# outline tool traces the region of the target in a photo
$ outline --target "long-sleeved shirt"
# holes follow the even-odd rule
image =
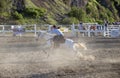
[[[52,29],[51,33],[58,35],[60,35],[64,36],[63,32],[62,32],[58,29]]]

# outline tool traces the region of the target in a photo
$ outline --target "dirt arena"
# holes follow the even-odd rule
[[[120,78],[120,38],[117,39],[113,38],[103,38],[99,37],[95,38],[94,37],[90,38],[86,37],[82,38],[83,37],[78,37],[77,39],[73,39],[80,42],[85,43],[88,48],[89,49],[85,51],[81,51],[81,52],[84,56],[88,56],[90,55],[95,57],[95,59],[94,60],[88,59],[89,60],[82,59],[76,56],[76,53],[67,49],[61,49],[51,50],[47,50],[47,53],[43,51],[42,46],[41,46],[43,42],[39,40],[40,41],[36,41],[35,38],[31,37],[12,37],[8,36],[10,37],[0,37],[0,78]],[[49,52],[49,57],[48,55]]]

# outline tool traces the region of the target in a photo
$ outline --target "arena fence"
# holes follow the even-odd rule
[[[78,36],[78,32],[79,33],[83,36],[88,36],[89,37],[94,36],[98,36],[111,37],[120,37],[120,25],[108,25],[107,27],[103,25],[100,25],[96,23],[83,23],[82,25],[80,24],[73,24],[71,25],[72,35],[76,37]]]
[[[14,34],[16,34],[17,37],[17,35],[20,36],[24,36],[22,35],[28,36],[32,35],[30,36],[36,36],[38,32],[42,30],[47,31],[51,30],[50,29],[50,25],[47,24],[43,25],[38,25],[34,24],[32,25],[0,25],[0,35],[3,36],[10,36]],[[24,32],[23,30],[24,28]]]
[[[97,23],[83,23],[82,25],[80,24],[64,25],[56,25],[58,26],[67,28],[62,31],[64,32],[68,32],[68,30],[70,30],[72,35],[73,36],[77,37],[78,35],[79,34],[83,36],[83,37],[86,36],[90,37],[93,36],[97,36],[112,37],[120,37],[120,25],[108,25],[106,28],[104,25],[100,25]],[[47,32],[51,31],[51,26],[53,25],[46,24],[42,25],[44,24],[39,25],[35,24],[32,24],[28,25],[0,25],[0,36],[10,36],[14,34],[14,33],[19,36],[37,36],[37,34],[41,31],[47,31]],[[19,31],[13,31],[13,27],[18,28],[17,30]],[[19,28],[22,28],[26,30],[24,31],[20,31]]]

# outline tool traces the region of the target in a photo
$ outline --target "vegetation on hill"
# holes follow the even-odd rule
[[[111,23],[115,21],[120,21],[120,1],[118,0],[0,0],[0,23],[3,24],[32,24],[36,23],[41,24],[45,23],[50,24],[69,24],[83,22],[94,22],[103,23],[105,19],[106,20],[107,20]]]

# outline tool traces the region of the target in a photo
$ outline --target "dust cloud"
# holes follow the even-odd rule
[[[109,46],[104,45],[104,44],[89,43],[89,42],[86,44],[87,50],[82,50],[80,49],[77,51],[76,52],[66,48],[54,49],[48,49],[44,51],[41,47],[43,47],[40,45],[44,42],[38,41],[37,42],[33,39],[35,38],[25,38],[17,39],[12,37],[6,38],[1,37],[0,40],[3,43],[0,43],[0,78],[4,78],[8,77],[13,78],[42,78],[44,75],[44,78],[64,78],[71,78],[69,77],[76,78],[80,78],[78,77],[84,78],[88,78],[86,77],[93,78],[110,78],[113,76],[117,77],[115,78],[120,78],[119,74],[120,56],[120,50],[118,45],[114,46],[114,44],[113,43],[108,45]],[[12,42],[15,41],[14,43]],[[111,47],[113,48],[108,48]]]

